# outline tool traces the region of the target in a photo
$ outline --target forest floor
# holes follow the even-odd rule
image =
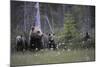
[[[95,61],[95,49],[83,49],[79,50],[81,49],[73,50],[59,50],[61,49],[57,50],[53,51],[55,50],[45,50],[44,52],[44,50],[36,52],[31,52],[27,51],[23,53],[22,52],[18,52],[13,54],[11,54],[11,65],[31,65],[44,64],[48,64],[61,63],[65,63],[80,62]]]

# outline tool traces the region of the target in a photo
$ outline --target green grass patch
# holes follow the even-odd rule
[[[58,50],[52,51],[54,50],[48,50],[44,51],[43,49],[43,51],[33,52],[27,52],[29,51],[22,53],[23,52],[18,52],[11,55],[11,65],[31,65],[40,64],[44,64],[59,63],[65,63],[74,62],[89,61],[94,61],[95,59],[95,50],[93,49],[85,49],[79,50],[81,49],[77,50],[79,49],[75,50],[70,50],[72,51],[64,50]]]

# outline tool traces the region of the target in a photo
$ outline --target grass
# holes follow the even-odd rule
[[[76,50],[70,50],[72,51],[68,50],[58,50],[52,51],[54,50],[48,50],[44,51],[43,49],[43,51],[33,52],[28,52],[28,51],[24,53],[20,52],[15,53],[11,55],[11,65],[29,65],[44,64],[59,63],[65,63],[74,62],[89,61],[94,61],[95,59],[95,50],[93,49],[81,49],[83,50],[78,49]]]

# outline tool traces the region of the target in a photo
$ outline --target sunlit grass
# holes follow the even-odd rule
[[[28,52],[28,51],[23,53],[21,52],[16,53],[11,55],[11,65],[30,65],[34,64],[32,65],[37,64],[42,64],[57,63],[65,63],[74,62],[89,61],[94,61],[95,59],[95,50],[93,49],[81,49],[83,50],[78,49],[76,50],[70,50],[72,51],[64,50],[58,50],[52,51],[54,50],[48,50],[44,51],[43,49],[43,51],[33,52]]]

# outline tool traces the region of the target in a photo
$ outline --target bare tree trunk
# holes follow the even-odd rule
[[[26,2],[24,2],[24,32],[26,32]]]
[[[41,30],[41,25],[40,18],[40,14],[39,3],[37,2],[35,6],[36,10],[35,22],[35,26],[39,27]]]

